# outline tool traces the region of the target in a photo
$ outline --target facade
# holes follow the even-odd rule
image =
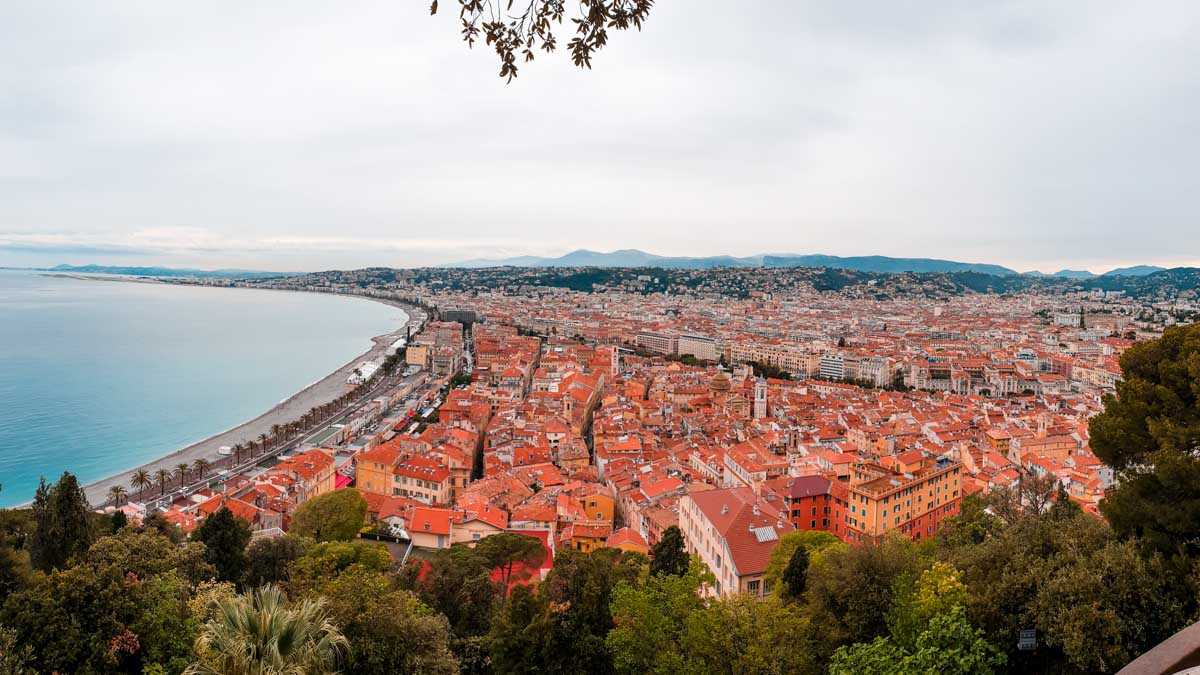
[[[922,456],[909,463],[903,463],[895,457],[887,457],[893,466],[887,467],[873,463],[858,463],[852,467],[849,487],[848,512],[844,516],[850,541],[860,541],[879,538],[889,531],[900,530],[916,541],[931,536],[936,532],[943,518],[957,513],[962,493],[960,481],[961,465],[956,461]]]
[[[698,556],[716,577],[714,586],[705,589],[706,594],[722,597],[738,593],[745,593],[764,598],[771,590],[763,580],[770,553],[778,543],[780,535],[793,529],[782,500],[769,496],[760,497],[749,488],[739,487],[698,492],[684,495],[679,501],[679,520],[687,551]]]
[[[716,361],[722,356],[720,347],[715,338],[702,335],[684,334],[678,337],[677,351],[680,355],[691,354],[699,360]]]

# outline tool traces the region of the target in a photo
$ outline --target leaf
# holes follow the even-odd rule
[[[436,15],[438,8],[438,0],[432,0],[430,8],[430,15]]]

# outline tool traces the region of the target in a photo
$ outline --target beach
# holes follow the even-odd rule
[[[89,502],[98,508],[108,500],[108,490],[117,484],[128,490],[132,498],[137,491],[129,485],[134,471],[144,469],[152,474],[160,468],[172,470],[180,463],[192,463],[201,457],[211,461],[222,458],[218,451],[222,447],[258,439],[261,434],[271,435],[271,427],[294,421],[314,407],[334,400],[349,390],[347,379],[359,363],[381,358],[396,339],[405,336],[405,327],[415,321],[424,323],[425,314],[423,310],[401,302],[364,296],[352,296],[377,302],[402,309],[409,316],[406,324],[391,332],[371,338],[372,346],[323,378],[307,386],[255,418],[153,460],[87,484],[84,489]],[[116,280],[90,277],[97,280]],[[142,280],[148,283],[157,283],[151,280]]]

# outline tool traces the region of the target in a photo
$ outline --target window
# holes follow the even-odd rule
[[[760,580],[752,580],[747,583],[747,589],[749,593],[757,594],[759,590],[760,586]]]

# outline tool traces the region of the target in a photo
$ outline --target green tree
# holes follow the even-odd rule
[[[601,549],[587,553],[567,549],[559,553],[547,578],[528,599],[523,589],[519,604],[510,611],[508,605],[499,616],[491,633],[493,669],[498,673],[520,673],[532,671],[548,673],[611,672],[614,666],[604,640],[614,625],[610,606],[614,587],[622,581],[631,582],[642,574],[646,564],[645,556],[612,549]]]
[[[86,551],[92,542],[92,533],[88,517],[90,508],[83,490],[74,476],[65,471],[57,483],[47,488],[44,479],[40,483],[33,504],[34,517],[36,525],[29,547],[31,563],[34,568],[47,572],[64,567],[70,558]]]
[[[344,488],[307,500],[294,512],[292,520],[291,531],[299,535],[308,537],[317,542],[336,541],[346,541],[355,538],[365,523],[367,505],[365,500],[356,488]]]
[[[783,591],[786,597],[793,600],[799,599],[803,594],[806,588],[809,563],[809,555],[806,547],[802,546],[796,548],[792,557],[782,575]]]
[[[1090,420],[1091,446],[1097,456],[1120,473],[1118,484],[1108,490],[1100,508],[1120,536],[1139,536],[1148,547],[1171,555],[1200,556],[1200,431],[1200,324],[1167,328],[1159,339],[1136,343],[1120,357],[1123,378],[1117,385],[1117,394],[1104,397],[1105,411]]]
[[[319,589],[320,596],[327,598],[331,621],[338,625],[353,647],[346,664],[347,672],[384,675],[399,673],[417,673],[433,675],[456,675],[459,671],[457,659],[451,651],[448,620],[427,607],[411,592],[396,589],[385,575],[365,569],[357,568],[338,575]]]
[[[119,511],[114,511],[111,517],[111,533],[115,534],[128,525],[128,519],[123,511],[117,510]]]
[[[668,574],[680,576],[686,573],[689,565],[689,559],[684,547],[684,543],[681,531],[677,526],[672,525],[664,530],[660,539],[651,549],[651,574]]]
[[[483,636],[489,632],[494,614],[501,605],[503,587],[491,578],[492,569],[487,561],[468,546],[459,545],[440,550],[428,561],[415,560],[410,562],[401,576],[401,586],[417,593],[422,602],[448,618],[456,643],[454,647],[456,654],[463,655],[461,640]]]
[[[703,610],[692,612],[687,618],[683,641],[685,657],[684,672],[699,674],[716,672],[725,673],[750,673],[788,675],[821,672],[821,664],[816,661],[808,619],[798,605],[784,603],[779,597],[771,596],[761,600],[748,594],[736,594],[710,603]]]
[[[991,675],[1006,664],[1005,654],[984,638],[983,632],[971,626],[962,607],[956,605],[949,612],[934,616],[918,636],[913,649],[907,649],[888,637],[879,637],[869,643],[861,643],[839,649],[834,655],[829,668],[830,675],[881,675],[937,673],[941,675]]]
[[[840,540],[834,535],[827,532],[815,531],[791,531],[782,535],[777,546],[772,549],[764,575],[764,582],[774,593],[783,597],[787,590],[787,583],[783,576],[799,548],[805,548],[810,563],[825,550],[840,545]],[[807,579],[807,570],[804,578]]]
[[[32,645],[19,643],[16,631],[0,626],[0,672],[9,675],[35,675],[36,671],[31,667],[34,658]]]
[[[825,638],[819,646],[826,656],[837,646],[870,641],[888,633],[886,615],[892,603],[897,579],[904,575],[915,577],[925,564],[917,547],[904,535],[893,533],[878,542],[848,547],[835,547],[825,551],[809,568],[806,596],[814,625],[820,626]]]
[[[1049,514],[1020,520],[1000,530],[982,542],[941,552],[960,572],[967,591],[966,607],[971,624],[985,631],[988,640],[1007,649],[1010,666],[1017,672],[1093,673],[1110,672],[1183,627],[1195,607],[1195,595],[1186,587],[1186,580],[1170,569],[1160,555],[1140,556],[1136,541],[1118,541],[1109,527],[1094,517],[1078,513],[1065,522]],[[1023,629],[1037,630],[1040,648],[1033,652],[1017,652],[1015,636]]]
[[[643,583],[637,584],[626,581],[617,585],[613,590],[611,608],[614,626],[605,638],[616,672],[629,675],[647,673],[661,674],[682,672],[687,661],[685,638],[688,616],[705,609],[706,602],[699,597],[700,587],[715,584],[715,578],[698,559],[692,557],[685,575],[650,575]]]
[[[325,542],[313,545],[292,563],[290,569],[290,588],[295,593],[309,593],[338,576],[349,571],[362,571],[380,573],[390,568],[394,562],[386,547],[382,544],[359,540],[351,542]]]
[[[210,516],[204,519],[191,535],[192,540],[202,542],[206,548],[205,556],[207,561],[216,568],[218,580],[236,583],[242,579],[246,566],[245,549],[251,537],[250,527],[246,522],[235,517],[227,507],[223,507]]]
[[[480,540],[475,547],[476,554],[482,557],[491,568],[500,570],[500,582],[506,590],[514,580],[514,570],[521,570],[526,579],[546,558],[546,549],[540,539],[527,535],[505,532],[492,535]]]
[[[269,673],[300,673],[313,674],[334,673],[349,648],[349,642],[332,622],[321,600],[306,599],[289,606],[281,590],[273,586],[265,586],[248,595],[236,597],[222,604],[218,616],[206,623],[195,643],[196,660],[185,672],[194,675],[255,675]]]
[[[283,536],[273,537],[261,537],[253,540],[246,549],[246,568],[243,582],[246,587],[253,588],[268,584],[278,584],[287,582],[290,577],[290,565],[303,555],[311,544],[308,539],[292,534]]]

